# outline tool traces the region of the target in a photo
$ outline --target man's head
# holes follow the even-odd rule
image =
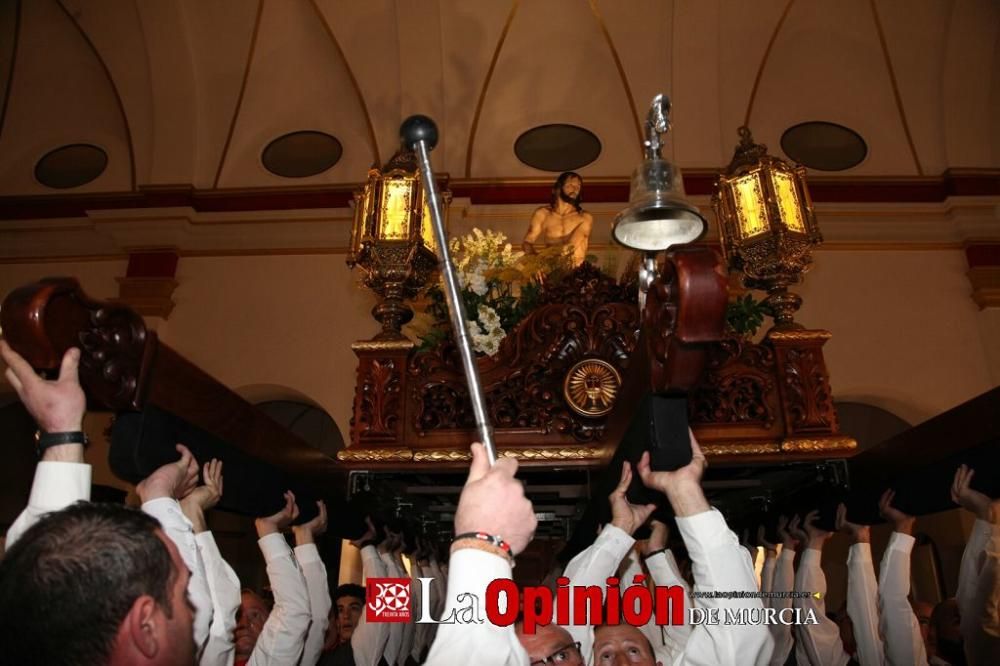
[[[551,200],[551,206],[553,211],[561,200],[573,206],[578,212],[582,210],[582,178],[576,172],[563,172],[556,180],[553,186]]]
[[[365,603],[365,590],[362,586],[355,584],[343,584],[336,589],[334,595],[334,606],[337,618],[337,628],[341,642],[349,642],[357,626]]]
[[[931,616],[930,637],[933,644],[935,654],[956,666],[964,666],[965,660],[962,636],[960,630],[960,613],[956,598],[949,598],[936,605]]]
[[[234,633],[235,655],[237,660],[248,659],[253,651],[259,636],[270,613],[271,605],[260,595],[249,589],[243,589],[241,595],[241,604],[237,614],[237,623]]]
[[[595,666],[625,665],[652,666],[662,666],[656,660],[653,648],[649,641],[637,626],[624,625],[603,625],[595,627],[594,640],[594,657],[593,662]]]
[[[912,600],[911,604],[914,614],[918,621],[920,628],[921,636],[925,644],[928,644],[929,640],[930,627],[934,608],[934,605],[926,601]]]
[[[43,517],[11,547],[0,565],[0,637],[5,659],[18,664],[105,664],[114,662],[141,664],[190,664],[194,662],[193,613],[187,597],[189,573],[175,546],[166,538],[156,520],[139,511],[114,504],[79,503]]]
[[[537,662],[543,663],[560,664],[567,666],[581,666],[585,663],[574,640],[566,629],[554,624],[539,626],[534,634],[528,634],[523,631],[523,626],[519,621],[516,626],[516,634],[529,657],[529,661],[533,666]]]

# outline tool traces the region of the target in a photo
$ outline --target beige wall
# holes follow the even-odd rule
[[[347,440],[357,362],[349,346],[356,340],[369,338],[379,329],[369,312],[375,301],[371,293],[359,286],[339,253],[294,255],[182,257],[177,271],[176,309],[157,329],[166,342],[226,384],[257,399],[268,397],[303,397],[325,409],[335,420]],[[851,251],[832,249],[817,252],[815,266],[800,289],[805,301],[798,319],[806,325],[834,332],[825,350],[835,397],[878,404],[915,424],[993,387],[981,326],[982,315],[970,297],[964,256],[960,250],[926,250]],[[0,265],[0,293],[47,275],[75,275],[90,295],[102,298],[117,296],[116,276],[124,275],[124,260]]]

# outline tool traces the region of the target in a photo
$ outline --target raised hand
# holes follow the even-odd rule
[[[328,519],[326,506],[324,501],[320,500],[317,503],[318,513],[312,520],[292,528],[296,541],[296,545],[299,546],[309,543],[314,543],[316,538],[326,532],[328,525]]]
[[[627,461],[623,463],[621,477],[619,483],[609,496],[612,514],[612,525],[631,535],[645,522],[656,508],[655,504],[638,505],[629,503],[626,493],[632,479],[631,465]]]
[[[795,538],[800,543],[803,548],[808,546],[809,537],[799,516],[795,515],[790,522],[788,526],[788,530],[791,536]]]
[[[685,517],[708,511],[710,507],[701,488],[701,478],[707,465],[707,461],[694,436],[689,429],[689,434],[692,452],[692,461],[685,466],[673,472],[651,470],[649,451],[644,452],[637,467],[641,479],[647,487],[661,491],[666,495],[678,517]]]
[[[789,550],[793,551],[797,548],[799,541],[793,534],[799,527],[800,517],[795,514],[790,521],[786,516],[782,515],[778,518],[777,533],[782,541],[782,546],[783,550]]]
[[[892,506],[895,495],[893,490],[887,489],[880,498],[879,505],[880,515],[892,524],[895,532],[912,535],[915,518]]]
[[[654,519],[650,521],[651,532],[649,538],[643,542],[640,551],[643,557],[666,549],[670,532],[667,523]]]
[[[164,465],[157,469],[136,486],[136,491],[143,503],[156,499],[166,497],[177,499],[183,498],[193,490],[197,484],[198,470],[198,464],[188,448],[181,444],[177,444],[176,449],[180,454],[180,460]]]
[[[5,340],[0,340],[0,354],[7,365],[5,376],[18,395],[27,410],[35,420],[42,431],[51,433],[81,431],[86,407],[86,399],[78,379],[79,349],[71,348],[63,355],[58,380],[46,380],[39,376],[25,359],[12,349]],[[82,462],[82,446],[78,444],[52,446],[53,454],[73,453],[72,457],[48,455],[45,459],[57,459],[74,462]]]
[[[819,519],[819,510],[813,510],[807,514],[803,522],[803,528],[807,537],[807,547],[817,550],[821,550],[826,541],[832,536],[832,532],[823,530],[814,524]]]
[[[766,540],[766,531],[764,525],[759,525],[757,531],[757,543],[764,547],[765,551],[769,553],[777,553],[777,545]]]
[[[520,553],[532,539],[537,523],[532,503],[524,496],[524,487],[515,477],[518,465],[515,458],[502,458],[491,467],[482,444],[475,443],[471,445],[472,459],[467,480],[460,497],[454,521],[456,535],[471,532],[482,532],[502,538],[510,547],[514,555]]]
[[[951,497],[953,501],[974,514],[981,520],[995,523],[1000,522],[1000,510],[995,510],[994,501],[988,496],[971,488],[970,484],[975,473],[973,469],[963,464],[957,470],[951,488]]]
[[[187,493],[181,500],[182,507],[189,506],[198,508],[202,511],[206,511],[216,506],[221,499],[223,491],[222,460],[212,459],[202,467],[203,484],[194,488],[191,492]]]
[[[377,530],[372,521],[370,516],[366,516],[365,520],[367,527],[366,532],[358,538],[350,541],[351,545],[359,549],[374,542],[377,535]]]
[[[837,509],[835,521],[836,530],[849,535],[854,543],[870,543],[870,526],[847,521],[847,508],[844,503],[840,503]]]
[[[293,492],[289,490],[284,493],[285,504],[283,508],[271,516],[261,517],[256,519],[255,523],[258,534],[261,538],[267,535],[280,532],[289,527],[299,517],[299,509],[295,501],[295,497]]]

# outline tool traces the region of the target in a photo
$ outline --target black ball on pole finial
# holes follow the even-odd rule
[[[423,115],[413,115],[406,119],[402,124],[400,128],[400,137],[404,145],[409,149],[414,149],[418,141],[423,141],[428,150],[432,150],[436,145],[438,140],[438,130],[436,125],[432,119]]]

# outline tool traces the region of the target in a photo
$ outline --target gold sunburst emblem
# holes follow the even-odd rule
[[[586,359],[575,364],[567,373],[564,383],[564,397],[571,408],[579,414],[589,417],[603,416],[612,410],[621,382],[620,373],[610,364],[600,359]]]

